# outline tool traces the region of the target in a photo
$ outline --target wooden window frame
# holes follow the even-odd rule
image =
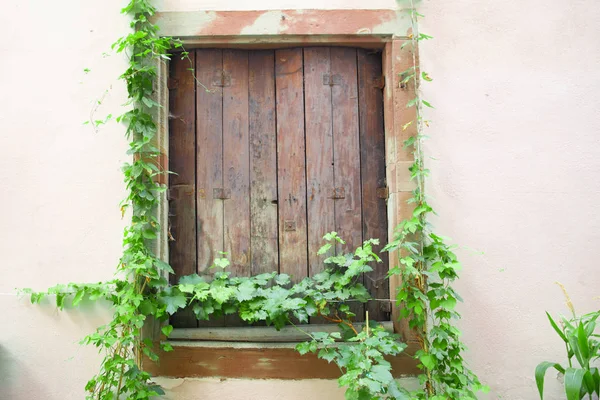
[[[400,84],[402,72],[413,66],[413,46],[402,46],[409,38],[411,22],[409,13],[405,10],[292,10],[236,11],[159,12],[152,19],[160,28],[161,35],[182,39],[186,49],[210,47],[252,49],[268,49],[324,45],[362,47],[382,50],[383,61],[385,160],[388,191],[388,237],[392,237],[397,223],[411,216],[412,208],[407,202],[415,187],[408,170],[413,161],[413,155],[403,147],[404,141],[415,134],[414,124],[403,130],[404,125],[415,118],[415,109],[405,106],[415,95],[413,84]],[[158,364],[145,359],[143,367],[153,375],[173,377],[213,377],[281,379],[335,378],[339,376],[339,368],[313,355],[300,356],[295,350],[293,343],[260,343],[233,341],[197,341],[192,335],[185,340],[171,341],[175,351],[165,353],[159,350],[160,360]],[[161,151],[160,163],[163,168],[168,169],[168,106],[156,110],[158,129],[156,144]],[[165,194],[156,213],[163,229],[155,244],[156,255],[168,261],[168,202]],[[419,347],[407,323],[398,321],[399,308],[392,302],[392,322],[394,331],[400,334],[409,345],[406,351],[411,354]],[[162,61],[158,66],[156,100],[159,104],[168,105],[168,65]],[[395,376],[418,374],[416,364],[411,357],[401,355],[390,359]],[[141,335],[156,342],[166,339],[160,334],[160,323],[147,322]],[[390,279],[390,297],[393,301],[399,285],[399,275]],[[398,265],[398,253],[389,254],[389,266]],[[182,330],[177,335],[179,339],[186,339],[186,333]],[[160,182],[166,184],[169,180],[163,175]],[[208,333],[217,339],[219,332]]]

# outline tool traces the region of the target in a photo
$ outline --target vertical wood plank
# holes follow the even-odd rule
[[[383,92],[379,86],[382,75],[381,54],[358,49],[358,65],[360,133],[363,221],[363,238],[379,238],[380,244],[375,249],[382,259],[382,263],[372,263],[373,272],[365,274],[365,285],[373,297],[377,299],[389,299],[389,282],[386,278],[388,270],[388,254],[378,252],[387,242],[387,211],[386,200],[378,196],[377,189],[385,187],[386,183],[384,126],[383,115]],[[367,303],[370,318],[380,321],[389,320],[391,308],[389,303],[374,302]]]
[[[345,241],[345,245],[338,245],[338,252],[345,253],[354,251],[362,242],[362,222],[361,189],[360,172],[361,174],[358,103],[357,66],[357,53],[355,48],[331,48],[331,69],[334,76],[332,89],[333,129],[334,159],[334,176],[335,186],[343,190],[343,197],[335,200],[335,220],[336,230]],[[354,304],[351,308],[356,315],[356,321],[364,320],[364,309],[362,305]]]
[[[250,172],[248,124],[248,52],[241,50],[223,50],[223,69],[226,83],[223,89],[223,144],[224,186],[230,198],[224,200],[224,244],[225,250],[231,262],[230,270],[234,276],[250,276],[250,192],[249,188],[250,180]]]
[[[362,243],[362,211],[361,202],[359,120],[358,113],[357,60],[356,49],[348,48],[331,48],[331,65],[332,73],[339,76],[339,82],[333,82],[332,91],[334,162],[334,179],[336,187],[342,188],[344,193],[343,197],[335,200],[335,218],[336,230],[346,242],[346,246],[341,246],[340,250],[344,252],[352,251]]]
[[[277,156],[275,100],[274,51],[251,51],[249,55],[249,127],[250,149],[250,214],[251,270],[253,275],[269,272],[278,271],[278,232],[277,209],[278,198],[277,187]]]
[[[197,200],[198,274],[212,274],[208,268],[212,265],[215,258],[220,257],[219,252],[224,250],[223,237],[223,200],[214,197],[213,188],[223,188],[223,106],[221,81],[222,71],[222,50],[196,50],[196,74],[198,81],[208,88],[197,85],[196,96],[197,128],[197,160],[196,164]]]
[[[280,272],[292,275],[293,282],[298,282],[307,275],[307,240],[306,207],[305,152],[304,127],[304,111],[302,49],[276,50],[275,57],[276,89],[278,174],[279,226]]]
[[[169,179],[170,195],[170,230],[173,236],[169,243],[170,263],[176,273],[171,278],[172,283],[176,283],[180,276],[196,273],[196,242],[195,157],[196,140],[195,123],[195,83],[188,60],[182,60],[178,57],[174,57],[171,63],[171,76],[178,82],[170,93],[170,111],[173,117],[170,121],[170,128],[169,147],[172,154],[176,155],[169,160],[169,169],[177,174],[171,174]],[[171,316],[171,323],[176,327],[196,327],[196,320],[190,310],[185,310]],[[194,59],[192,53],[192,67],[194,67]]]
[[[312,276],[324,269],[323,260],[325,256],[318,256],[317,251],[323,244],[323,234],[336,230],[335,221],[333,191],[335,186],[334,179],[334,165],[332,121],[331,87],[323,82],[331,74],[330,67],[330,48],[320,48],[304,48],[304,87],[305,95],[306,151],[307,210],[308,226],[308,253],[309,275]]]

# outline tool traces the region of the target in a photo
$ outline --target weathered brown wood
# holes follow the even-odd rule
[[[250,214],[251,270],[253,275],[267,272],[278,271],[278,232],[277,209],[278,205],[277,180],[277,156],[275,100],[274,51],[254,51],[249,53],[249,126],[250,148]]]
[[[199,83],[196,89],[197,135],[197,164],[196,172],[197,194],[198,260],[198,274],[212,274],[208,269],[212,264],[215,258],[220,257],[219,252],[224,251],[223,237],[223,200],[214,198],[214,188],[223,188],[223,166],[222,111],[222,89],[220,85],[222,74],[222,50],[204,50],[196,52],[196,76]]]
[[[301,330],[293,326],[285,326],[278,331],[273,327],[228,327],[177,329],[173,330],[168,340],[194,340],[215,341],[238,342],[291,342],[306,341],[308,337],[306,333],[323,332],[331,333],[336,332],[341,332],[340,328],[336,325],[332,324],[313,324],[300,326]],[[393,332],[393,325],[391,321],[382,323],[384,328],[390,332]],[[365,323],[358,323],[353,326],[360,332],[363,328]]]
[[[290,274],[294,282],[298,282],[307,275],[307,240],[306,207],[305,153],[304,130],[304,111],[302,49],[276,50],[275,58],[277,117],[277,145],[278,167],[279,230],[280,272]]]
[[[170,262],[176,274],[170,277],[175,284],[177,277],[196,272],[196,246],[195,171],[195,153],[196,143],[195,120],[195,82],[192,74],[188,69],[190,65],[189,61],[174,57],[171,66],[171,75],[177,77],[179,84],[170,92],[170,111],[173,116],[170,122],[170,135],[169,146],[173,154],[178,156],[170,158],[169,169],[177,173],[170,175],[170,229],[172,233],[170,243]],[[191,310],[184,310],[171,317],[172,324],[177,327],[196,327],[196,320]]]
[[[379,85],[379,81],[382,75],[381,54],[358,49],[358,55],[359,109],[360,133],[363,221],[363,238],[378,238],[381,244],[375,247],[383,262],[370,264],[374,271],[366,274],[364,283],[373,297],[377,299],[389,299],[389,282],[387,278],[388,266],[388,258],[387,253],[379,253],[380,249],[387,243],[387,212],[386,199],[378,196],[378,188],[383,188],[386,184],[384,157],[385,151],[383,112],[383,93]],[[391,310],[389,302],[382,302],[372,301],[367,304],[370,318],[379,321],[389,320]]]
[[[384,90],[384,112],[386,159],[386,173],[390,188],[390,195],[388,201],[388,234],[391,239],[397,224],[411,216],[412,212],[412,206],[406,202],[411,197],[409,181],[401,181],[397,180],[398,176],[404,176],[406,180],[408,176],[401,173],[400,169],[404,169],[412,161],[413,157],[409,149],[402,148],[404,141],[409,137],[415,135],[415,122],[404,130],[403,126],[416,118],[414,107],[406,108],[407,103],[415,97],[414,84],[400,85],[402,72],[406,70],[413,65],[412,45],[402,48],[403,40],[393,40],[386,44],[383,54],[383,68],[386,84]],[[399,319],[399,309],[393,302],[392,318],[396,332],[401,334],[404,340],[409,342],[415,340],[415,332],[411,330],[405,319]],[[398,289],[401,285],[400,276],[396,275],[390,278],[390,298],[395,299]],[[389,254],[390,266],[394,267],[398,265],[400,254],[396,251]]]
[[[353,252],[362,242],[362,218],[360,168],[360,148],[358,110],[357,66],[357,56],[356,49],[348,48],[331,48],[331,69],[334,77],[331,88],[332,92],[332,105],[333,113],[332,117],[334,152],[334,176],[335,186],[344,190],[344,196],[335,200],[335,224],[337,233],[345,240],[346,244],[337,246],[338,253]],[[356,315],[356,321],[364,320],[364,306],[360,304],[352,304],[351,309]]]
[[[295,343],[258,344],[244,343],[203,342],[184,342],[170,341],[175,350],[169,352],[157,351],[161,362],[157,364],[144,357],[143,362],[144,370],[155,376],[160,376],[181,378],[208,377],[270,379],[337,379],[340,375],[340,369],[334,364],[318,358],[315,354],[310,353],[302,356],[294,349]],[[417,347],[411,345],[399,356],[386,358],[392,364],[392,372],[395,377],[406,375],[415,375],[419,373],[415,360],[407,354],[413,354]]]
[[[197,50],[194,57],[198,81],[209,89],[196,85],[196,187],[172,185],[170,193],[174,203],[191,190],[192,201],[196,192],[197,234],[197,271],[204,274],[221,251],[228,251],[234,275],[243,276],[276,270],[292,275],[295,282],[322,269],[322,258],[316,255],[324,233],[335,229],[347,242],[346,246],[336,248],[337,253],[351,251],[362,243],[363,238],[376,237],[385,243],[387,224],[385,199],[378,196],[378,189],[385,187],[384,149],[382,113],[381,68],[378,54],[350,48],[314,48],[275,51]],[[384,278],[387,267],[379,263],[364,282],[376,299],[391,296]],[[398,188],[407,186],[390,186],[390,205],[394,223],[407,210]],[[385,320],[387,304],[372,302],[368,307],[371,319]],[[396,161],[398,128],[394,121],[386,122],[391,126],[392,158]],[[406,93],[393,89],[385,105],[396,104]],[[386,60],[397,71],[399,62],[392,63],[391,56],[398,53],[397,45],[387,49]],[[174,91],[186,83],[179,75],[172,78]],[[352,304],[359,321],[364,319],[364,307]],[[399,162],[409,162],[403,159],[387,166],[396,179]],[[204,326],[218,326],[224,323],[223,319],[200,324]],[[176,144],[170,157],[182,162]],[[180,75],[188,74],[189,60]],[[394,81],[386,71],[387,85]],[[172,126],[172,139],[178,134]],[[181,235],[175,225],[174,236]]]
[[[223,50],[223,69],[224,79],[223,98],[223,160],[224,186],[230,193],[230,198],[224,200],[224,248],[231,263],[229,270],[236,276],[247,276],[251,275],[250,266],[250,191],[248,119],[248,52],[239,50]]]
[[[304,70],[306,153],[307,207],[308,229],[308,250],[309,276],[314,275],[324,269],[323,261],[325,256],[317,256],[317,251],[324,243],[322,238],[324,234],[335,230],[335,221],[333,191],[335,186],[334,177],[334,165],[332,121],[331,87],[323,83],[324,76],[330,75],[330,48],[319,47],[304,49]]]

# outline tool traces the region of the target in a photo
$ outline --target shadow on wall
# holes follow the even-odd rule
[[[48,398],[48,394],[40,384],[32,380],[33,374],[27,370],[24,363],[19,360],[18,356],[10,352],[8,348],[0,344],[0,399],[18,399],[26,393],[36,393],[39,398]]]

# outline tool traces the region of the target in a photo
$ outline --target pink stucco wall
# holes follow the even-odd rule
[[[596,210],[600,199],[600,107],[600,3],[590,0],[565,2],[536,0],[442,1],[425,0],[421,7],[426,16],[421,29],[436,38],[421,47],[421,61],[435,81],[424,87],[424,95],[437,107],[428,113],[433,122],[426,148],[432,173],[429,190],[440,216],[434,221],[439,231],[465,247],[458,250],[465,266],[459,288],[464,298],[462,326],[471,364],[492,389],[487,399],[536,400],[533,367],[542,360],[562,360],[562,347],[545,320],[544,311],[565,312],[564,301],[555,281],[563,282],[581,312],[598,307],[598,259],[600,255],[600,215]],[[96,134],[82,125],[95,99],[112,86],[100,112],[114,112],[124,100],[124,90],[116,79],[125,64],[121,56],[101,57],[128,24],[118,14],[122,0],[106,0],[97,4],[73,0],[54,2],[34,0],[3,4],[0,19],[0,150],[1,192],[0,199],[0,399],[81,400],[85,381],[94,372],[98,359],[93,349],[80,348],[76,341],[108,317],[106,311],[57,313],[52,307],[34,307],[10,294],[15,286],[30,286],[40,289],[57,282],[109,279],[120,253],[120,237],[124,224],[117,209],[124,192],[120,171],[126,149],[121,127],[113,125]],[[273,381],[163,380],[171,399],[342,399],[342,393],[332,381],[279,382]],[[253,1],[162,0],[162,10],[336,8],[394,8],[393,0]],[[562,399],[558,380],[549,379],[548,399]]]

